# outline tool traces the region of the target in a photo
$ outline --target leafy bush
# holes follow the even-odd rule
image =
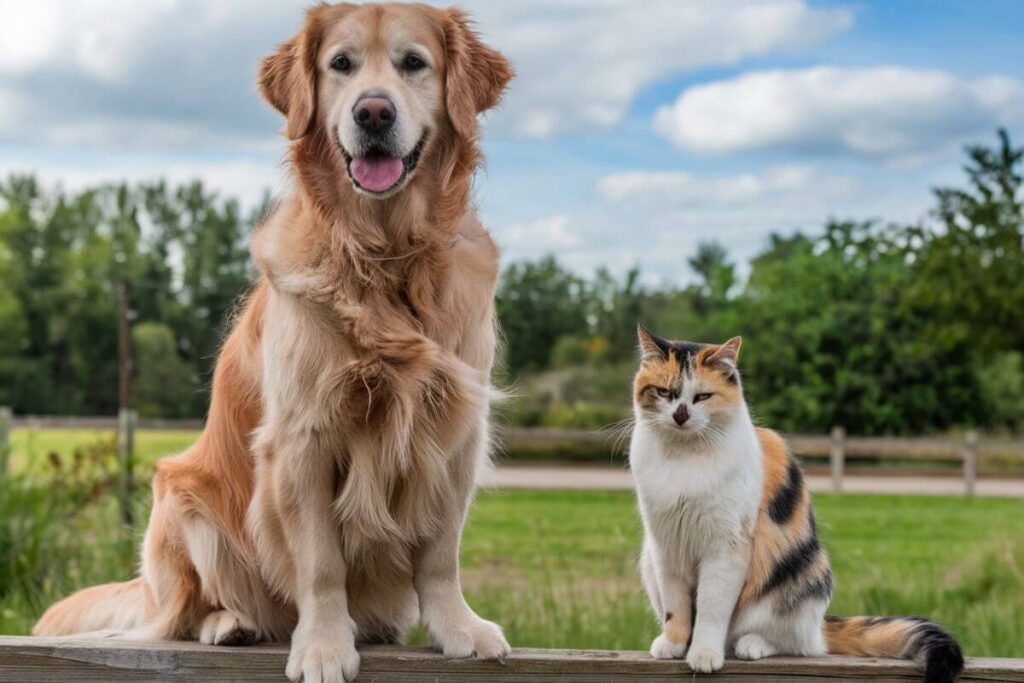
[[[80,587],[130,574],[134,563],[133,540],[119,527],[116,501],[112,493],[116,486],[117,449],[115,439],[104,439],[86,447],[76,449],[69,459],[50,452],[47,467],[40,475],[12,475],[0,483],[0,633],[25,632],[49,604]]]

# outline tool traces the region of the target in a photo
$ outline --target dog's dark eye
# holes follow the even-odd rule
[[[712,397],[714,393],[707,392],[709,393],[699,393],[694,396],[693,401],[695,404],[699,402],[704,401]]]
[[[404,69],[408,71],[418,71],[426,67],[425,61],[417,55],[409,53],[404,59],[403,64]]]
[[[351,68],[351,63],[347,56],[343,55],[337,55],[332,60],[330,64],[331,69],[344,73],[347,73]]]

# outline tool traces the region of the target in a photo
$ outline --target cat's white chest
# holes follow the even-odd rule
[[[689,565],[718,548],[731,545],[735,540],[749,536],[759,507],[762,481],[760,447],[753,430],[737,429],[712,447],[675,450],[655,433],[638,426],[633,435],[630,457],[646,534],[661,552]]]

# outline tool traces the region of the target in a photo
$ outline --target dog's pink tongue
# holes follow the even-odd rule
[[[372,192],[383,192],[394,186],[400,178],[404,169],[403,161],[397,157],[389,157],[387,158],[358,158],[353,160],[350,165],[351,173],[361,187]]]

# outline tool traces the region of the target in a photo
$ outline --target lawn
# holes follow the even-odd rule
[[[821,534],[832,554],[838,585],[833,611],[838,614],[926,614],[943,622],[955,631],[971,655],[1024,657],[1024,503],[1014,500],[835,495],[816,496]],[[463,542],[464,579],[469,600],[480,613],[503,624],[515,645],[548,647],[646,649],[656,629],[634,571],[640,532],[632,495],[623,492],[483,492],[474,504]],[[16,476],[0,488],[0,633],[24,633],[48,603],[78,586],[130,577],[135,565],[131,536],[118,529],[112,445],[108,439],[53,468],[47,452],[65,452],[84,434],[15,434],[16,451],[33,462],[27,475]],[[173,452],[192,442],[193,433],[149,432],[140,440],[141,460],[150,463],[157,452]],[[144,519],[148,496],[139,497],[140,517]]]
[[[1024,656],[1024,502],[1013,500],[894,496],[818,495],[816,501],[821,535],[832,556],[838,585],[831,612],[840,615],[922,614],[951,627],[971,656]],[[495,492],[479,497],[464,537],[463,558],[469,600],[480,612],[504,624],[513,643],[523,646],[647,649],[656,627],[636,577],[634,559],[638,548],[639,530],[632,494],[611,492]]]
[[[104,440],[116,440],[116,432],[112,430],[91,429],[35,428],[15,428],[11,434],[11,467],[14,472],[35,472],[54,453],[64,456],[70,454],[77,448]],[[200,432],[192,430],[137,430],[135,440],[135,456],[141,472],[151,471],[152,464],[160,457],[182,451],[195,441]]]

